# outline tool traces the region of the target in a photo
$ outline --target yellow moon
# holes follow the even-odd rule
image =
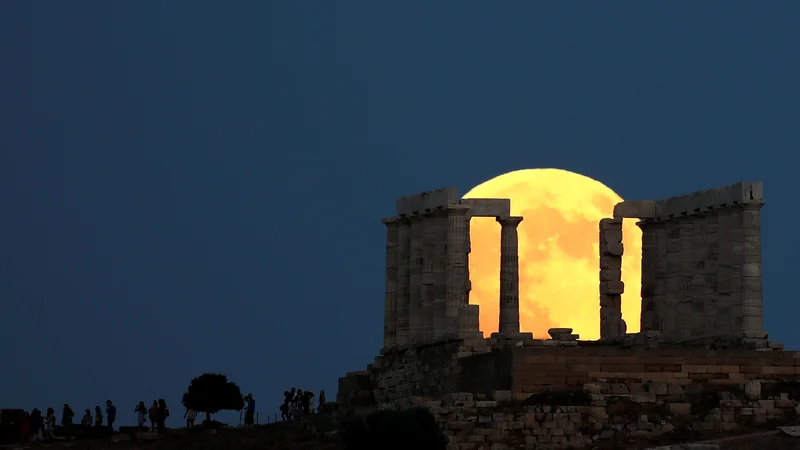
[[[507,173],[480,184],[468,192],[463,198],[510,198],[512,215],[525,217],[519,226],[520,285],[520,324],[522,331],[534,332],[534,337],[548,339],[547,329],[555,327],[570,327],[585,340],[599,338],[599,220],[612,216],[613,206],[623,199],[603,183],[585,176],[559,169],[529,169]],[[470,303],[480,305],[480,326],[485,336],[498,330],[500,226],[493,218],[472,218],[471,223],[471,250],[469,265],[472,287]],[[641,308],[641,230],[635,225],[636,219],[627,219],[623,225],[624,251],[622,273],[625,289],[622,299],[622,311],[629,333],[639,331]]]

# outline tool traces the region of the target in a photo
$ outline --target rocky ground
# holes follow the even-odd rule
[[[322,433],[300,426],[296,423],[279,423],[249,429],[227,428],[216,430],[200,430],[190,433],[185,430],[174,430],[163,435],[151,433],[122,433],[115,435],[111,442],[105,439],[60,442],[40,444],[31,448],[43,448],[79,450],[182,450],[186,449],[213,450],[255,449],[292,450],[343,450],[342,446],[334,439],[325,439]],[[700,441],[696,441],[686,435],[684,443],[673,442],[669,444],[660,446],[647,445],[639,443],[618,443],[594,447],[590,446],[586,450],[639,450],[643,449],[678,450],[800,450],[800,436],[791,436],[775,429],[761,430],[750,429],[744,434],[735,436],[721,435]],[[0,446],[4,450],[21,449],[21,446]],[[502,450],[513,450],[507,447]]]

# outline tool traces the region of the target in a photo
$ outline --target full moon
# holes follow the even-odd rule
[[[511,172],[491,179],[470,190],[463,198],[507,198],[511,200],[511,215],[525,217],[519,226],[520,290],[520,326],[522,331],[531,332],[538,338],[548,338],[547,329],[555,327],[570,327],[584,340],[599,339],[599,220],[612,216],[614,205],[624,199],[602,183],[582,175],[559,169],[529,169]],[[480,305],[480,327],[485,335],[498,331],[500,238],[500,225],[491,218],[472,218],[471,223],[471,248],[469,267],[472,284],[470,303]],[[624,250],[622,276],[626,291],[622,297],[622,312],[629,332],[638,332],[641,309],[641,230],[629,219],[623,222],[623,238]]]

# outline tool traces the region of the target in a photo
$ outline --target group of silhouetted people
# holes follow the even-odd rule
[[[284,391],[284,402],[280,407],[281,417],[284,421],[313,413],[315,409],[314,405],[315,399],[314,393],[310,391],[305,391],[292,387],[290,391]],[[319,411],[321,411],[326,402],[326,398],[324,390],[320,390],[318,401],[319,407]]]
[[[25,412],[21,424],[22,439],[24,443],[42,441],[46,440],[50,441],[58,439],[55,434],[57,420],[54,408],[47,408],[44,417],[38,408],[34,408],[30,413]],[[106,401],[106,422],[104,426],[103,413],[99,406],[95,407],[95,416],[87,408],[80,424],[85,430],[103,428],[113,431],[113,425],[116,418],[116,408],[110,400]],[[64,404],[61,419],[61,424],[65,433],[65,438],[70,439],[74,437],[74,422],[75,415],[69,404]]]
[[[162,431],[166,429],[166,421],[170,414],[170,412],[164,399],[157,399],[159,400],[154,400],[150,408],[147,408],[144,401],[140,401],[133,411],[137,413],[137,424],[140,430],[144,430],[148,429],[147,423],[149,418],[150,425],[149,428],[152,431]]]

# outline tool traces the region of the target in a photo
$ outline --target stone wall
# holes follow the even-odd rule
[[[639,226],[642,230],[642,297],[641,332],[659,331],[662,336],[675,340],[686,340],[709,336],[736,335],[764,338],[762,307],[761,248],[760,210],[764,203],[761,183],[741,183],[655,201],[626,201],[614,206],[614,219],[640,218]],[[607,308],[607,317],[613,317],[613,308]]]
[[[623,383],[596,382],[583,385],[578,392],[533,396],[523,402],[512,401],[510,391],[497,391],[489,396],[466,393],[451,393],[440,399],[410,397],[397,407],[424,406],[431,410],[449,440],[448,449],[453,450],[506,450],[512,448],[538,449],[633,448],[701,440],[759,428],[769,421],[770,425],[795,423],[798,418],[800,385],[795,382],[783,383],[754,381],[740,382],[733,386],[717,386],[706,383],[699,383],[687,386],[671,383],[630,381]]]
[[[614,380],[621,382],[661,382],[684,386],[694,383],[706,383],[720,385],[737,385],[752,379],[769,380],[775,379],[796,380],[800,374],[800,353],[781,351],[727,350],[710,350],[703,348],[627,349],[617,346],[603,345],[570,348],[531,347],[515,349],[510,353],[512,372],[512,388],[515,398],[522,399],[532,394],[552,390],[562,390],[577,389],[587,383]]]

